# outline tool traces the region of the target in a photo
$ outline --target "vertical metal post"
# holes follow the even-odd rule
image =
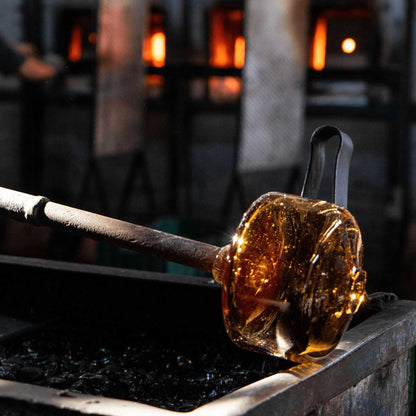
[[[407,241],[407,230],[410,218],[411,203],[410,192],[410,180],[409,176],[410,172],[410,101],[411,74],[413,62],[412,49],[412,39],[413,25],[415,24],[414,7],[414,0],[406,0],[406,18],[405,41],[403,59],[403,73],[401,78],[399,123],[399,142],[397,158],[398,180],[399,188],[401,192],[401,207],[400,218],[398,226],[398,243],[397,260],[399,260],[402,270],[401,276],[403,274],[405,246]]]

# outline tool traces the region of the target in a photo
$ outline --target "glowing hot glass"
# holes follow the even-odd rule
[[[326,355],[336,346],[365,296],[366,273],[362,269],[362,241],[360,231],[354,218],[347,210],[325,201],[311,200],[291,195],[276,193],[267,193],[253,203],[242,219],[231,244],[222,249],[214,265],[213,275],[216,280],[223,285],[222,296],[223,313],[226,330],[233,342],[242,347],[301,362]]]

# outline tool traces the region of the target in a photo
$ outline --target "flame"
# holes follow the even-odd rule
[[[237,68],[241,68],[244,66],[245,56],[245,40],[243,36],[238,36],[235,41],[234,48],[234,66]]]
[[[327,30],[327,22],[326,18],[319,18],[317,21],[314,34],[312,48],[311,65],[314,70],[323,70],[325,67],[326,52]]]
[[[70,44],[68,50],[68,57],[69,61],[73,62],[77,62],[81,60],[82,52],[82,27],[79,25],[75,25],[72,30]]]

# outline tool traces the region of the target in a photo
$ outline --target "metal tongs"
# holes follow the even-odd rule
[[[335,160],[333,176],[333,189],[332,202],[337,205],[346,208],[348,204],[348,186],[350,162],[353,150],[353,142],[349,136],[337,128],[332,126],[322,126],[314,131],[311,138],[311,151],[309,163],[301,195],[303,197],[313,199],[317,199],[323,175],[325,163],[325,144],[333,137],[338,137],[339,143]]]
[[[333,137],[338,138],[339,142],[335,158],[333,174],[333,182],[332,199],[335,204],[342,207],[347,208],[348,202],[348,190],[350,162],[353,150],[353,143],[350,136],[333,126],[328,125],[317,128],[311,136],[311,150],[309,162],[301,194],[302,197],[313,199],[317,198],[320,188],[325,165],[326,143]],[[369,313],[380,310],[387,304],[395,301],[399,298],[394,293],[384,292],[374,292],[376,293],[367,294],[365,302],[360,309],[360,313],[364,316]]]

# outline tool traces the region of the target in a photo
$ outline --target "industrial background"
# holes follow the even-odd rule
[[[28,83],[9,73],[0,77],[0,169],[2,186],[46,196],[52,200],[220,245],[228,242],[242,214],[253,200],[268,190],[300,194],[309,154],[309,138],[314,129],[323,124],[336,125],[352,137],[355,146],[350,173],[349,207],[362,229],[365,247],[365,262],[370,290],[391,290],[410,299],[416,297],[415,151],[416,147],[414,99],[416,93],[415,18],[413,2],[404,0],[331,1],[317,0],[293,2],[216,0],[26,0],[3,0],[0,12],[0,33],[12,44],[25,41],[35,44],[42,58],[60,67],[57,77],[41,83]],[[4,254],[190,274],[199,272],[87,240],[74,240],[59,234],[2,219],[1,248]],[[321,198],[330,198],[331,171],[325,173]],[[343,41],[353,41],[352,51]]]
[[[4,68],[3,41],[24,54],[23,63],[36,59],[54,70],[38,82],[29,81],[20,70],[0,74],[0,212],[0,241],[0,413],[23,416],[93,414],[107,416],[180,414],[237,416],[246,415],[410,415],[415,413],[416,227],[416,14],[413,0],[0,0],[0,68]],[[267,230],[255,231],[256,247],[246,244],[250,265],[246,271],[238,263],[242,238],[230,272],[228,244],[250,203],[269,190],[300,195],[310,153],[310,136],[320,125],[335,125],[353,138],[354,150],[350,168],[348,208],[358,221],[364,239],[364,267],[369,273],[365,289],[352,254],[361,243],[350,234],[339,245],[333,222],[319,245],[326,253],[310,257],[308,239],[292,246],[296,252],[285,270],[276,265]],[[140,246],[203,271],[62,231],[71,227],[134,249]],[[318,198],[332,201],[333,171],[336,141],[328,143],[328,157]],[[68,205],[193,239],[170,236],[134,225],[79,212]],[[3,187],[51,199],[24,197]],[[307,276],[298,266],[312,263]],[[252,253],[261,258],[253,268]],[[264,273],[266,261],[274,273]],[[31,221],[49,225],[36,228]]]

